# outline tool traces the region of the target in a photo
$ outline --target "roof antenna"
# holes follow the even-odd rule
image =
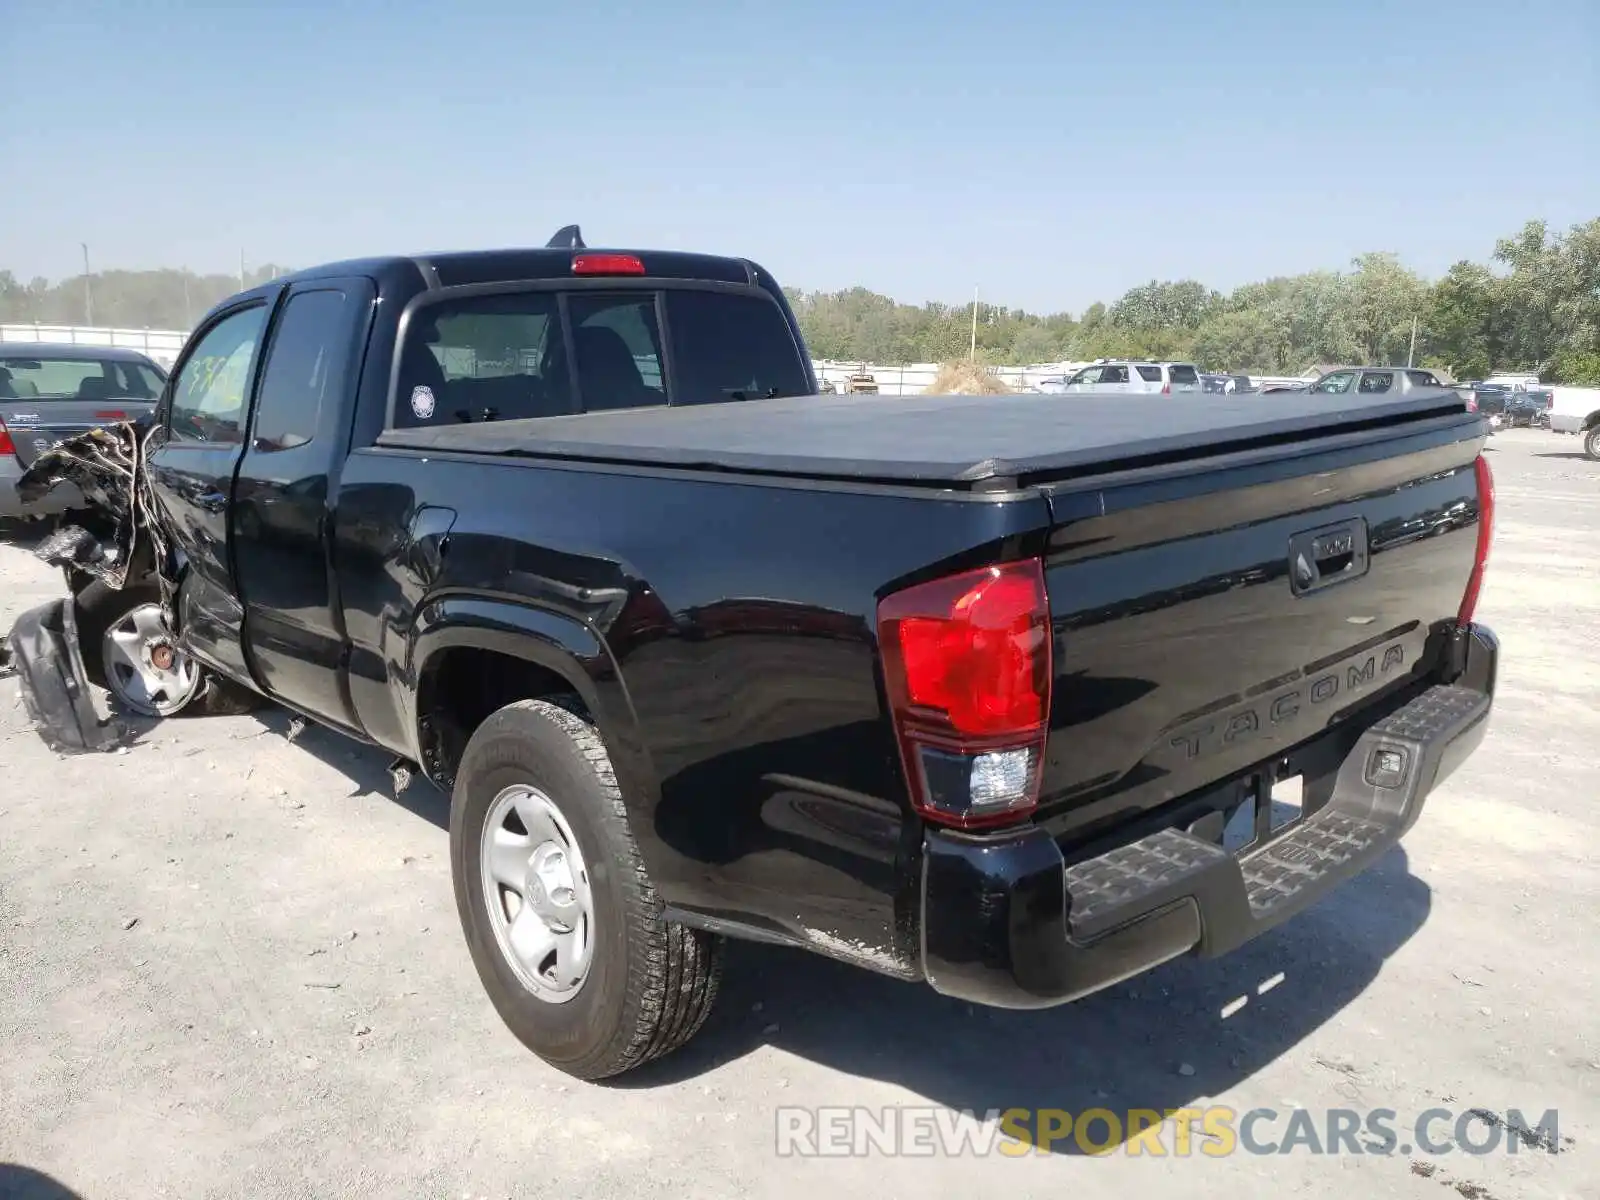
[[[550,240],[547,244],[547,248],[579,250],[586,248],[578,225],[574,224],[561,228]]]

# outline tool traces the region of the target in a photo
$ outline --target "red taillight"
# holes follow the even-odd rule
[[[1474,466],[1479,506],[1479,519],[1474,564],[1458,612],[1458,624],[1465,627],[1473,619],[1491,549],[1495,502],[1492,472],[1487,459],[1480,454]]]
[[[925,819],[965,829],[1016,820],[1035,809],[1048,723],[1051,688],[1051,633],[1042,564],[1035,559],[974,570],[915,586],[887,597],[878,604],[878,632],[888,698],[913,806]]]
[[[1171,383],[1167,383],[1163,385],[1161,393],[1163,395],[1169,396],[1172,394]]]
[[[15,445],[9,432],[3,420],[0,420],[0,454],[16,455]]]
[[[646,271],[642,261],[635,255],[609,253],[579,253],[572,258],[572,271],[574,275],[594,276],[613,275],[644,275]]]

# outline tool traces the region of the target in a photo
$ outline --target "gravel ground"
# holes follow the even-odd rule
[[[1481,614],[1503,637],[1502,683],[1492,729],[1478,755],[1439,792],[1402,848],[1309,913],[1222,961],[1178,963],[1065,1009],[1028,1014],[983,1011],[797,952],[736,945],[719,1011],[688,1052],[613,1087],[581,1085],[540,1064],[505,1033],[480,990],[459,935],[448,876],[444,802],[424,786],[392,800],[382,756],[311,728],[291,743],[280,715],[165,722],[123,755],[58,760],[26,729],[13,681],[0,682],[0,1161],[0,1195],[111,1197],[615,1197],[654,1194],[728,1196],[1138,1195],[1599,1197],[1600,1039],[1595,948],[1600,945],[1599,777],[1585,750],[1600,741],[1600,473],[1569,437],[1514,430],[1493,439],[1501,518]],[[1400,1144],[1426,1109],[1559,1112],[1558,1152],[1338,1154],[1176,1154],[1085,1156],[1069,1141],[1027,1156],[781,1158],[775,1150],[778,1106],[1166,1109],[1209,1104],[1285,1109],[1393,1109]],[[0,624],[57,590],[59,578],[18,548],[0,546]],[[1256,1138],[1281,1139],[1282,1121]]]

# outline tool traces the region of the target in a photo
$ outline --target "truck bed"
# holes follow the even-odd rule
[[[956,487],[983,488],[1005,480],[1058,478],[1183,456],[1224,453],[1367,429],[1466,415],[1465,402],[1451,390],[1400,395],[1178,396],[1108,394],[985,396],[813,396],[696,407],[656,407],[524,420],[448,425],[385,432],[378,442],[382,447],[448,453],[507,455]]]

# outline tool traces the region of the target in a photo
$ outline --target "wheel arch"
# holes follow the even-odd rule
[[[410,639],[410,676],[415,682],[413,722],[415,743],[424,772],[448,791],[467,741],[483,720],[509,702],[574,695],[605,741],[630,807],[637,798],[654,795],[657,785],[620,672],[606,644],[593,629],[574,618],[537,606],[493,598],[455,595],[426,604]]]

